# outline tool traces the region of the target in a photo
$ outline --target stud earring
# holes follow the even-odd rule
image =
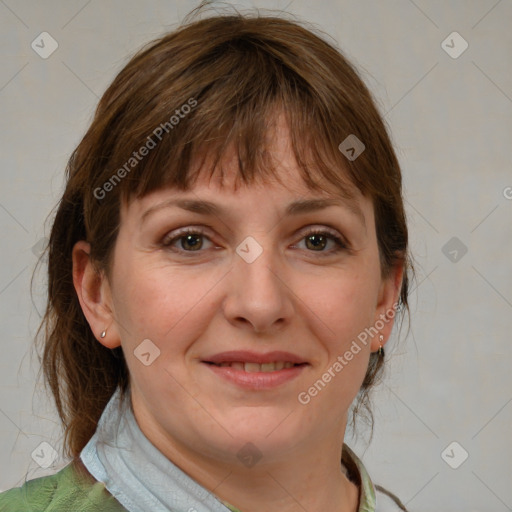
[[[378,351],[378,355],[383,358],[384,356],[384,350],[382,344],[382,343],[384,339],[383,335],[380,335],[379,337],[379,341],[380,345]]]
[[[103,338],[101,339],[105,338],[106,334],[106,330],[105,330],[100,334],[100,338]]]

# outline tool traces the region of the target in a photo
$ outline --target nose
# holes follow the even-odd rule
[[[234,255],[233,267],[227,276],[228,282],[228,290],[223,305],[224,314],[228,321],[238,328],[242,327],[250,330],[255,333],[269,333],[283,328],[291,319],[294,311],[293,300],[293,293],[282,266],[278,264],[277,256],[273,255],[271,250],[264,249],[257,259],[249,263],[237,254]]]

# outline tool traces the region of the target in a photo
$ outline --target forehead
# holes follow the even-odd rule
[[[128,209],[122,212],[122,224],[128,224],[137,230],[143,228],[148,220],[156,213],[165,211],[169,208],[179,209],[208,217],[212,216],[223,221],[226,226],[242,223],[267,222],[271,225],[286,217],[298,217],[331,208],[338,208],[344,219],[351,219],[366,233],[373,217],[373,209],[371,201],[356,190],[353,197],[343,198],[338,194],[325,191],[321,193],[313,192],[304,182],[298,170],[281,168],[278,178],[286,183],[260,182],[252,184],[245,184],[235,189],[233,183],[237,177],[236,173],[231,174],[231,180],[225,180],[222,186],[215,180],[199,179],[191,189],[183,191],[170,188],[157,190],[131,203]]]
[[[209,156],[193,158],[189,171],[191,182],[189,188],[185,190],[172,187],[161,188],[130,202],[130,210],[136,215],[143,215],[151,205],[173,198],[185,197],[191,200],[201,198],[225,205],[241,207],[245,203],[272,205],[279,211],[287,205],[300,200],[323,199],[341,201],[345,207],[351,210],[364,220],[369,201],[351,181],[344,169],[338,169],[341,186],[337,187],[328,181],[316,170],[314,165],[308,166],[308,174],[316,184],[315,188],[306,182],[299,168],[292,145],[289,128],[284,115],[280,114],[269,122],[266,145],[261,150],[262,156],[259,160],[259,172],[255,173],[253,181],[247,182],[243,178],[243,162],[237,149],[232,145],[228,148],[216,164],[212,166],[212,160]],[[218,214],[214,206],[203,206],[196,204],[194,208],[200,213]],[[307,212],[308,206],[296,204],[294,214],[302,208]],[[309,209],[313,209],[310,200]]]

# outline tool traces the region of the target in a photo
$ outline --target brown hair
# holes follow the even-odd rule
[[[79,239],[91,243],[91,258],[107,276],[118,230],[121,203],[163,187],[190,188],[198,174],[192,175],[193,164],[210,162],[199,168],[213,172],[230,146],[238,153],[239,177],[244,184],[276,173],[265,147],[268,129],[277,111],[285,112],[300,172],[309,188],[323,190],[316,177],[334,186],[342,195],[349,194],[350,183],[373,201],[382,272],[385,276],[395,264],[404,264],[405,270],[399,303],[407,308],[409,258],[407,229],[402,196],[400,167],[385,127],[370,94],[354,68],[336,47],[296,22],[274,16],[242,15],[238,13],[191,21],[140,50],[118,74],[98,104],[92,123],[68,162],[66,187],[56,211],[49,242],[48,281],[48,305],[38,334],[43,334],[42,368],[64,427],[66,453],[77,456],[95,431],[101,412],[118,386],[126,392],[129,376],[121,349],[109,350],[96,340],[82,312],[72,280],[72,248]],[[382,359],[373,353],[353,414],[362,406],[368,409],[368,393],[382,369]],[[351,134],[364,142],[366,149],[352,162],[341,153],[337,146]]]

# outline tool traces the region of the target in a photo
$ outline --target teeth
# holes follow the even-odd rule
[[[244,366],[244,370],[247,372],[257,372],[261,371],[261,365],[257,363],[245,363]]]
[[[218,366],[223,367],[231,367],[237,370],[242,370],[246,372],[252,373],[257,372],[270,372],[291,368],[296,365],[294,363],[281,361],[266,363],[261,364],[249,362],[224,362],[219,364]]]
[[[267,363],[261,364],[261,371],[264,372],[268,372],[275,371],[276,369],[276,364],[272,362],[273,363]]]

